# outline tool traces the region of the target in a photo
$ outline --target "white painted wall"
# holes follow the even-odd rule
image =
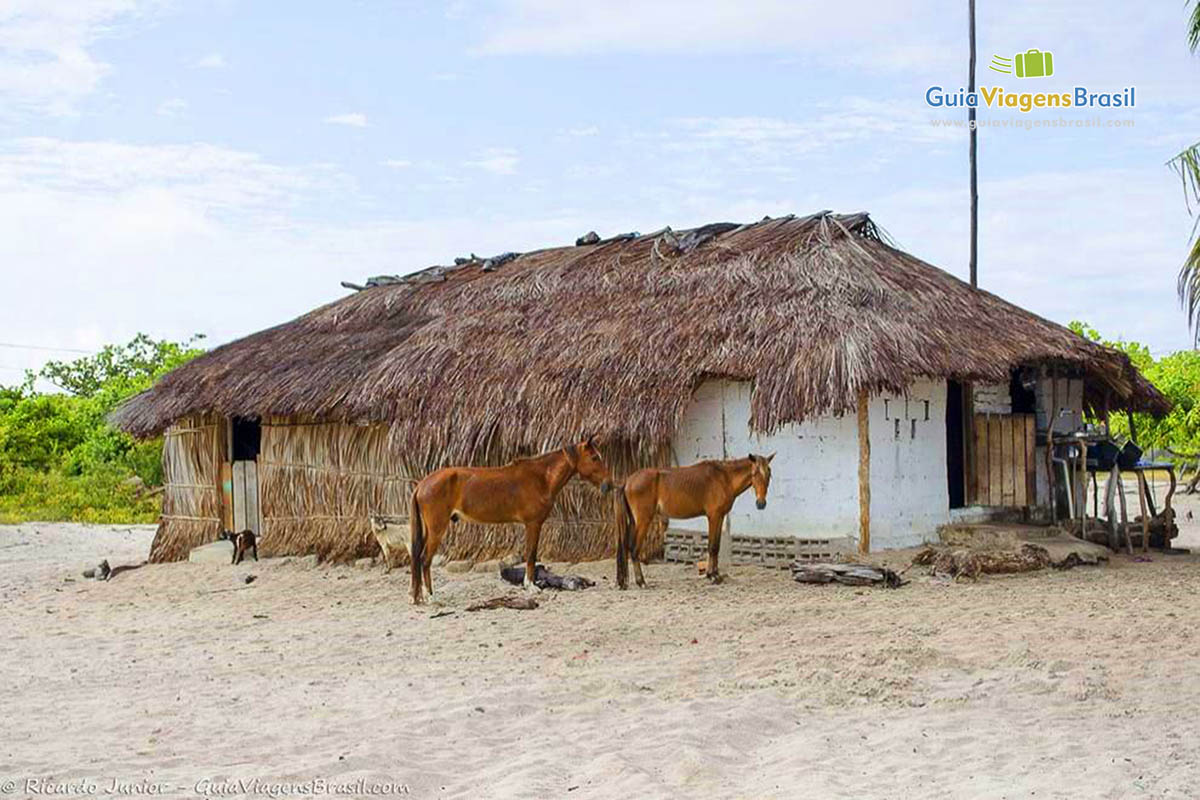
[[[729,516],[729,530],[738,535],[793,535],[802,537],[858,540],[858,448],[856,416],[822,417],[787,427],[771,436],[761,436],[749,430],[751,384],[713,380],[699,387],[672,443],[677,463],[684,465],[707,459],[732,458],[777,452],[766,509],[756,510],[752,490],[739,497]],[[922,380],[911,387],[908,395],[876,397],[871,401],[872,549],[908,546],[935,539],[937,526],[949,522],[945,435],[946,383]],[[706,519],[672,521],[672,528],[707,531]]]
[[[870,409],[871,466],[871,541],[873,550],[912,546],[937,539],[937,527],[949,522],[949,501],[946,450],[946,407],[947,387],[945,382],[919,381],[910,386],[907,396],[886,395],[872,399]],[[856,426],[851,439],[857,449]],[[853,483],[857,489],[857,459]]]

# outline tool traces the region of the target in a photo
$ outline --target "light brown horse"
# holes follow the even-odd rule
[[[764,509],[771,475],[770,463],[775,456],[773,452],[770,456],[750,455],[744,459],[703,461],[687,467],[641,469],[627,479],[617,498],[617,583],[622,590],[628,587],[628,557],[632,556],[637,584],[642,587],[647,586],[642,571],[642,543],[657,511],[667,518],[687,519],[706,515],[709,527],[707,577],[716,584],[721,581],[718,565],[719,544],[724,521],[736,498],[753,485],[755,491],[757,509]]]
[[[611,488],[611,476],[594,442],[594,436],[584,441],[536,457],[519,459],[500,467],[450,467],[433,472],[418,483],[411,497],[409,550],[412,561],[412,603],[422,603],[422,582],[432,599],[431,562],[450,523],[461,519],[484,524],[524,523],[526,567],[524,586],[533,589],[540,530],[562,488],[576,473],[607,493]]]

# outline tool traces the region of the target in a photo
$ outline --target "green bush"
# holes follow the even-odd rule
[[[125,399],[148,387],[161,375],[203,352],[193,346],[198,337],[183,343],[156,341],[140,333],[129,344],[105,346],[98,354],[68,362],[49,362],[38,373],[28,373],[22,386],[0,388],[0,521],[63,520],[98,522],[153,522],[157,515],[159,498],[135,491],[135,475],[147,488],[162,484],[161,439],[140,442],[106,424],[107,415]],[[34,387],[39,377],[58,387],[61,392],[38,392]]]
[[[97,523],[152,523],[157,520],[160,506],[160,495],[143,492],[139,498],[138,487],[127,482],[131,476],[125,469],[112,464],[101,466],[83,475],[68,475],[59,470],[41,471],[25,468],[8,471],[0,481],[0,523],[13,523],[29,521],[58,521],[62,520]]]

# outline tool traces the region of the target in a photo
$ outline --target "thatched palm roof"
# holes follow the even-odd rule
[[[359,291],[286,323],[227,344],[176,370],[117,410],[114,422],[138,436],[156,434],[184,415],[207,412],[254,417],[273,415],[360,422],[389,421],[397,444],[424,452],[528,447],[587,431],[632,441],[662,443],[674,432],[696,386],[709,376],[754,381],[751,425],[764,433],[817,414],[852,410],[859,389],[901,391],[917,377],[1003,381],[1016,365],[1054,365],[1086,374],[1090,399],[1109,394],[1112,407],[1164,412],[1170,405],[1118,352],[1100,346],[890,246],[866,214],[824,214],[627,237],[424,270],[395,283]]]

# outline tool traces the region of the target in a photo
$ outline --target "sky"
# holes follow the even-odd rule
[[[590,229],[606,235],[823,210],[868,211],[903,249],[965,279],[968,259],[968,184],[965,109],[932,109],[924,100],[931,85],[955,92],[967,83],[966,2],[824,2],[768,0],[350,2],[194,0],[0,0],[0,383],[18,383],[24,369],[145,334],[180,340],[201,332],[212,346],[284,321],[346,294],[339,281],[412,271],[474,252],[482,256],[569,243]],[[1175,277],[1194,225],[1168,158],[1200,138],[1200,58],[1187,51],[1184,2],[1012,0],[979,4],[979,84],[1017,91],[1137,91],[1135,108],[1021,112],[980,108],[979,144],[981,286],[1057,322],[1084,319],[1108,336],[1144,341],[1158,354],[1192,345],[1175,293]],[[1034,48],[1054,53],[1054,75],[1026,80],[989,71],[992,56],[1010,57]],[[997,127],[1001,122],[1098,120],[1092,127]]]

